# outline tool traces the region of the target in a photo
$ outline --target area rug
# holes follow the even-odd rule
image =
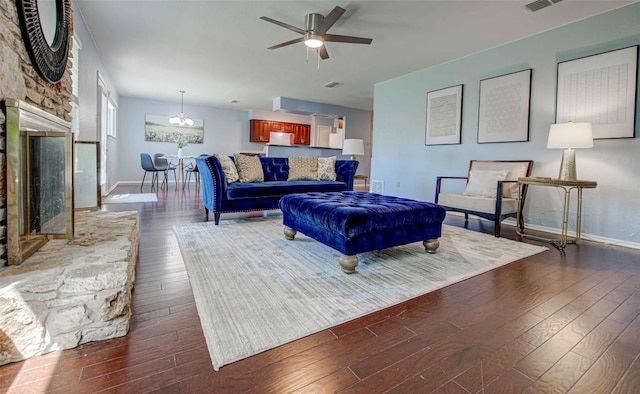
[[[126,203],[135,203],[154,202],[158,201],[156,194],[152,193],[136,193],[132,194],[120,194],[110,195],[101,202],[105,204]]]
[[[445,225],[437,254],[427,254],[421,242],[358,255],[360,261],[355,274],[345,275],[338,264],[339,252],[299,233],[292,242],[284,238],[281,217],[223,221],[217,226],[210,222],[175,225],[174,229],[186,267],[211,358],[215,371],[227,364],[399,303],[520,259],[542,252],[545,248]]]

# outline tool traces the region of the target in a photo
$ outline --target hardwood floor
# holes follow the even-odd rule
[[[127,393],[333,393],[426,393],[430,392],[447,393],[631,393],[640,391],[640,251],[587,242],[568,246],[563,256],[556,248],[412,300],[226,366],[213,372],[188,279],[173,231],[173,224],[202,221],[205,214],[193,185],[189,190],[158,192],[158,203],[106,205],[107,211],[139,210],[141,239],[139,264],[136,272],[131,330],[125,337],[85,345],[69,350],[56,352],[0,367],[0,393],[89,393],[100,392]],[[490,222],[471,222],[475,229],[492,234]],[[137,192],[138,186],[120,186],[114,193]],[[503,231],[504,237],[518,239],[508,225]],[[460,225],[457,217],[446,223]]]

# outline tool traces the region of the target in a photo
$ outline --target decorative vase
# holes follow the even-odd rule
[[[182,153],[182,148],[178,148],[177,155],[178,158],[182,158],[183,154]]]

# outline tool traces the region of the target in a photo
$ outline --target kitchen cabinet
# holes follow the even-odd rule
[[[306,124],[302,124],[274,121],[255,119],[250,119],[250,142],[255,142],[270,143],[270,132],[291,133],[293,134],[292,144],[310,145],[310,132],[311,126]]]
[[[294,136],[293,140],[293,144],[310,145],[310,125],[300,124],[294,124],[293,130]]]
[[[250,122],[250,142],[264,142],[268,144],[271,130],[271,122],[265,120],[252,119]]]

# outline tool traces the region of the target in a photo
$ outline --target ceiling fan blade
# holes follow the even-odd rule
[[[329,57],[326,47],[324,45],[319,48],[318,49],[318,53],[320,57],[324,60],[328,59]]]
[[[326,42],[338,42],[358,44],[372,44],[372,38],[365,38],[350,36],[338,35],[328,34],[324,34],[322,39]]]
[[[259,18],[277,25],[293,31],[303,35],[306,34],[304,30],[294,26],[285,23],[265,16],[263,16]]]
[[[269,49],[271,50],[294,44],[299,43],[304,41],[304,37],[302,37],[292,40],[279,44],[273,46],[268,48]]]
[[[346,10],[338,6],[336,6],[330,13],[325,16],[321,25],[315,30],[319,34],[323,34],[327,32],[335,23],[346,11]]]

